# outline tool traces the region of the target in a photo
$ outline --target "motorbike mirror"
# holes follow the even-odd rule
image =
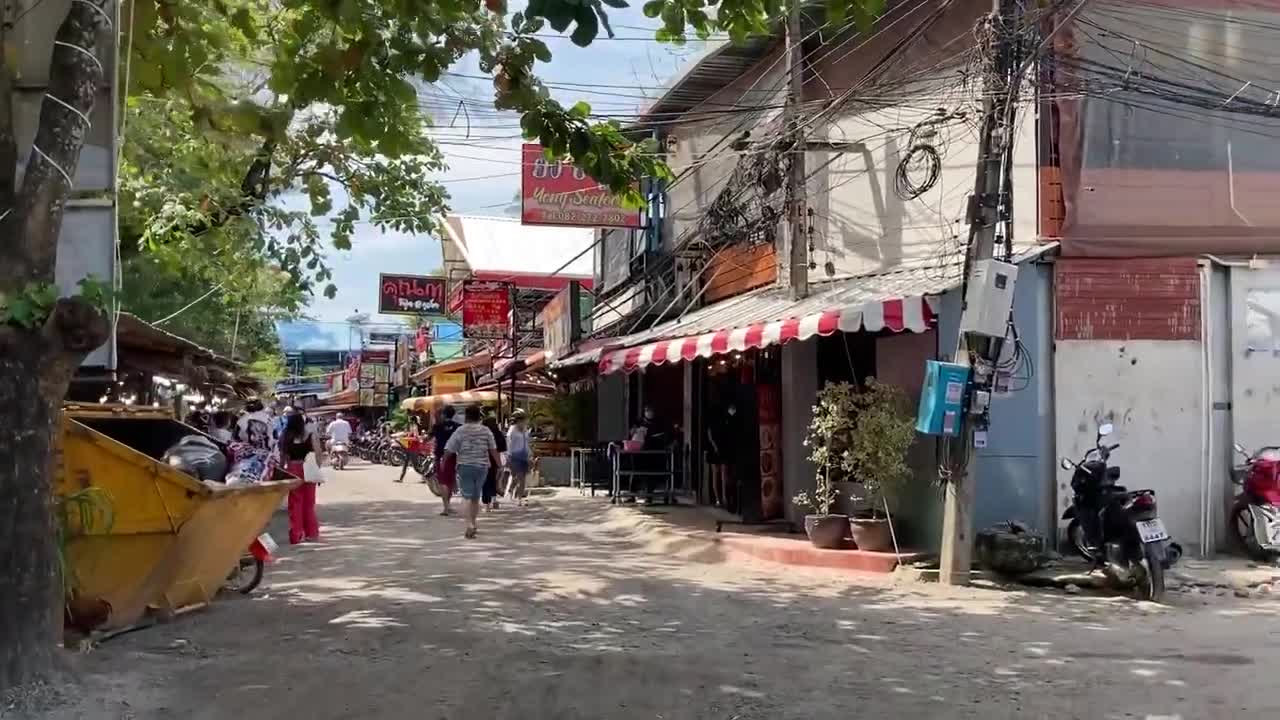
[[[1248,455],[1246,449],[1239,443],[1234,443],[1233,446],[1236,452],[1242,455]]]
[[[1064,457],[1065,458],[1061,458],[1060,463],[1061,468],[1065,470],[1073,470],[1075,467],[1075,463],[1069,459]]]
[[[1111,423],[1105,423],[1100,425],[1097,432],[1099,437],[1103,437],[1111,435],[1115,429]]]

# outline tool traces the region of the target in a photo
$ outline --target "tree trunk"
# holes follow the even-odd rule
[[[69,375],[64,362],[50,363],[37,331],[17,342],[0,344],[0,451],[0,568],[4,568],[0,584],[0,690],[42,678],[52,669],[55,647],[60,637],[60,612],[63,602],[51,498],[55,445],[59,436],[60,408]]]
[[[13,317],[0,312],[0,691],[46,676],[51,670],[59,634],[63,601],[51,499],[54,456],[61,418],[61,405],[72,373],[86,355],[106,341],[110,330],[104,312],[80,299],[62,298],[52,307]],[[54,283],[58,242],[64,211],[105,67],[97,58],[99,37],[109,37],[105,0],[81,0],[71,3],[52,46],[49,80],[20,191],[16,186],[15,120],[8,37],[0,37],[0,166],[0,291],[7,301],[31,300],[33,291]]]

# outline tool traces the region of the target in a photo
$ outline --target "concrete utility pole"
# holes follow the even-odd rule
[[[805,298],[809,292],[807,241],[806,194],[806,170],[805,155],[807,146],[800,131],[799,107],[803,97],[803,63],[804,53],[801,20],[801,2],[793,0],[790,10],[786,36],[786,47],[789,64],[789,89],[784,110],[784,123],[791,142],[786,200],[786,223],[789,254],[789,284],[793,299]]]
[[[1018,40],[1022,21],[1021,4],[1016,0],[994,0],[991,21],[993,49],[984,84],[984,114],[974,194],[970,204],[970,231],[966,262],[966,288],[975,285],[975,268],[979,261],[993,258],[998,244],[1008,232],[1010,193],[1008,149],[1013,141],[1015,115],[1021,76],[1021,46]],[[969,414],[958,438],[951,445],[953,458],[964,459],[946,484],[943,530],[939,579],[944,584],[963,585],[969,584],[974,539],[973,526],[974,492],[976,469],[975,432],[987,429],[985,408],[982,414]],[[1002,340],[961,331],[958,338],[955,362],[968,364],[973,368],[969,397],[976,390],[991,391]],[[963,316],[969,312],[967,297],[960,327],[966,327]]]

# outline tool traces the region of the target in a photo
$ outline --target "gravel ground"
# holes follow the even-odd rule
[[[37,715],[55,720],[185,718],[192,720],[463,719],[790,719],[865,717],[920,718],[1173,718],[1280,717],[1280,697],[1270,673],[1280,659],[1280,603],[1270,598],[1215,598],[1211,604],[1180,595],[1171,608],[1100,596],[898,585],[886,577],[845,575],[728,559],[711,543],[658,541],[603,502],[565,494],[484,516],[479,540],[463,541],[461,520],[438,517],[439,503],[419,484],[392,484],[393,470],[359,463],[320,490],[325,542],[286,551],[254,597],[230,598],[175,622],[120,637],[72,660],[77,682],[55,693],[68,703]]]

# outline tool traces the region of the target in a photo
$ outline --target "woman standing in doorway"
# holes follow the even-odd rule
[[[321,463],[322,448],[317,434],[308,430],[308,426],[302,414],[293,410],[287,417],[279,444],[280,461],[284,463],[289,473],[300,478],[305,478],[305,461],[309,453],[314,453],[317,465]],[[316,510],[316,483],[305,481],[290,492],[288,499],[289,528],[290,544],[319,540],[319,525]]]
[[[526,413],[522,410],[515,410],[512,415],[512,424],[507,434],[507,464],[510,474],[508,492],[518,506],[527,506],[526,480],[532,466],[533,458],[531,435],[526,426]]]

